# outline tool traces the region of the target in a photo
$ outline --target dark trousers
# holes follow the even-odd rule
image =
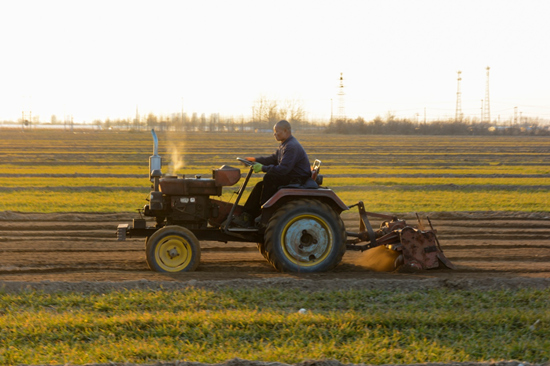
[[[308,179],[306,178],[300,178],[277,175],[272,173],[267,172],[264,176],[263,181],[258,182],[253,189],[244,206],[244,211],[250,214],[254,218],[260,215],[261,211],[261,206],[271,198],[277,191],[279,187],[295,183],[302,184]]]

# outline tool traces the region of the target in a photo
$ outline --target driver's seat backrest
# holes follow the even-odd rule
[[[320,167],[322,162],[320,160],[316,159],[312,167],[312,174],[311,178],[319,185],[321,185],[323,180],[323,179],[322,175],[318,174],[320,173]]]

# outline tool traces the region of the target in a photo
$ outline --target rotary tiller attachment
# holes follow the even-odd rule
[[[409,226],[404,220],[388,215],[366,212],[362,201],[349,207],[358,206],[360,215],[360,233],[347,232],[348,237],[356,238],[347,240],[347,249],[363,252],[355,263],[369,270],[384,272],[399,271],[417,271],[438,268],[442,265],[451,269],[456,268],[444,255],[434,229],[429,218],[428,219],[430,230],[424,230],[424,225],[418,216],[418,227]],[[369,216],[385,220],[375,232],[368,219]],[[357,245],[365,241],[367,244]]]

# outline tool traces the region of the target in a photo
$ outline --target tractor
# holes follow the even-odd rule
[[[147,204],[139,211],[140,217],[133,220],[132,224],[119,224],[117,230],[118,241],[133,237],[144,237],[146,242],[146,260],[150,270],[175,273],[196,270],[200,263],[201,251],[200,241],[237,242],[256,242],[261,255],[278,271],[285,272],[316,273],[331,270],[340,263],[346,250],[365,251],[378,247],[390,255],[393,262],[391,269],[402,267],[419,270],[439,267],[440,263],[452,269],[452,265],[444,255],[433,229],[425,231],[407,225],[405,221],[393,216],[367,212],[362,201],[348,206],[330,189],[322,186],[323,178],[320,173],[321,161],[315,160],[312,169],[312,177],[303,185],[292,185],[281,187],[262,207],[261,214],[252,228],[243,228],[232,225],[232,220],[242,212],[243,206],[239,204],[253,172],[252,163],[244,159],[236,158],[243,164],[250,166],[233,203],[220,200],[223,188],[236,185],[242,178],[240,169],[226,165],[212,170],[212,178],[197,176],[190,178],[161,174],[162,159],[158,154],[158,137],[152,129],[154,151],[149,160],[149,178],[152,185]],[[358,206],[360,217],[359,233],[347,231],[340,214]],[[367,217],[375,217],[385,220],[379,229],[374,230]],[[155,226],[149,226],[143,216],[155,218]]]

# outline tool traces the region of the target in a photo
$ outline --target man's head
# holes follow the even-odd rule
[[[283,142],[287,139],[292,135],[291,130],[291,126],[289,122],[285,120],[280,120],[282,121],[277,122],[275,126],[274,127],[274,135],[277,141]]]

